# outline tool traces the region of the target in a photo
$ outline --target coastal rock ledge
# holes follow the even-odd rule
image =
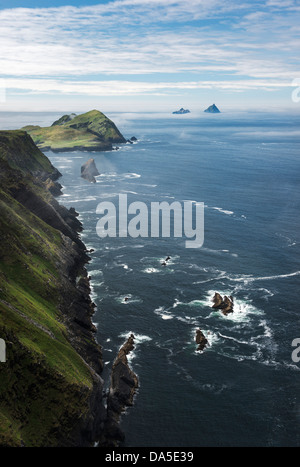
[[[102,438],[100,441],[100,446],[118,447],[125,438],[124,434],[119,426],[120,417],[127,406],[132,406],[135,393],[139,385],[137,376],[131,369],[129,365],[127,356],[134,348],[134,336],[132,333],[122,347],[121,347],[113,364],[111,374],[111,382],[109,392],[107,398],[107,419],[104,428],[104,433]]]

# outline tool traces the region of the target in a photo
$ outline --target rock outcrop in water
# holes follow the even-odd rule
[[[210,106],[205,110],[204,111],[204,112],[209,113],[220,113],[220,111],[215,104],[214,104]]]
[[[86,163],[82,165],[81,170],[81,177],[87,180],[92,183],[96,183],[95,175],[96,176],[100,175],[96,166],[93,157],[86,162]]]
[[[124,439],[124,435],[119,426],[119,422],[120,416],[126,407],[132,405],[135,392],[138,387],[138,380],[137,376],[130,368],[127,357],[130,352],[134,349],[134,336],[132,333],[125,343],[120,349],[116,358],[113,364],[111,375],[111,382],[109,392],[107,399],[107,420],[105,424],[103,439],[101,441],[101,446],[118,446]]]
[[[196,344],[198,344],[197,351],[203,351],[206,346],[208,345],[208,341],[203,332],[199,329],[196,330],[196,334],[195,341],[196,339]]]
[[[233,307],[234,305],[232,296],[227,297],[227,296],[222,297],[219,293],[216,292],[213,298],[213,303],[212,308],[219,309],[221,310],[224,315],[226,315],[233,312]]]
[[[191,112],[187,109],[181,108],[179,110],[171,112],[173,113],[171,114],[186,114]]]

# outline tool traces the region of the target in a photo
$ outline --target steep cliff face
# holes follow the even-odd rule
[[[23,131],[0,132],[0,337],[6,341],[6,363],[0,363],[0,446],[86,446],[99,439],[105,418],[105,411],[102,400],[103,383],[99,375],[103,367],[101,349],[95,338],[96,330],[92,323],[94,306],[90,298],[89,280],[84,266],[89,259],[85,247],[78,237],[81,225],[73,208],[69,210],[59,205],[48,189],[60,174],[36,147],[30,137]]]

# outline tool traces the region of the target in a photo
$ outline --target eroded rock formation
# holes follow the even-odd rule
[[[213,303],[212,308],[219,309],[221,310],[224,315],[226,315],[233,312],[233,307],[234,305],[232,296],[227,297],[227,296],[222,297],[219,293],[216,292],[213,298]]]
[[[125,343],[120,349],[112,367],[111,376],[111,382],[109,392],[107,399],[107,419],[104,430],[104,436],[101,442],[101,446],[118,446],[124,439],[124,434],[119,426],[120,415],[124,412],[125,408],[132,405],[135,392],[138,387],[138,377],[131,369],[129,365],[127,356],[134,348],[134,336],[132,333]]]
[[[198,328],[196,331],[196,335],[195,339],[197,344],[198,344],[197,351],[202,351],[208,344],[209,346],[208,341],[202,331]]]

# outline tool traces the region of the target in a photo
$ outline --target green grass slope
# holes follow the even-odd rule
[[[88,150],[99,151],[112,150],[112,143],[126,143],[125,139],[113,122],[101,112],[97,110],[93,110],[77,116],[71,115],[65,115],[55,122],[49,127],[43,127],[30,125],[22,128],[30,135],[38,147],[42,150],[50,150],[58,152],[62,151],[79,150]]]

